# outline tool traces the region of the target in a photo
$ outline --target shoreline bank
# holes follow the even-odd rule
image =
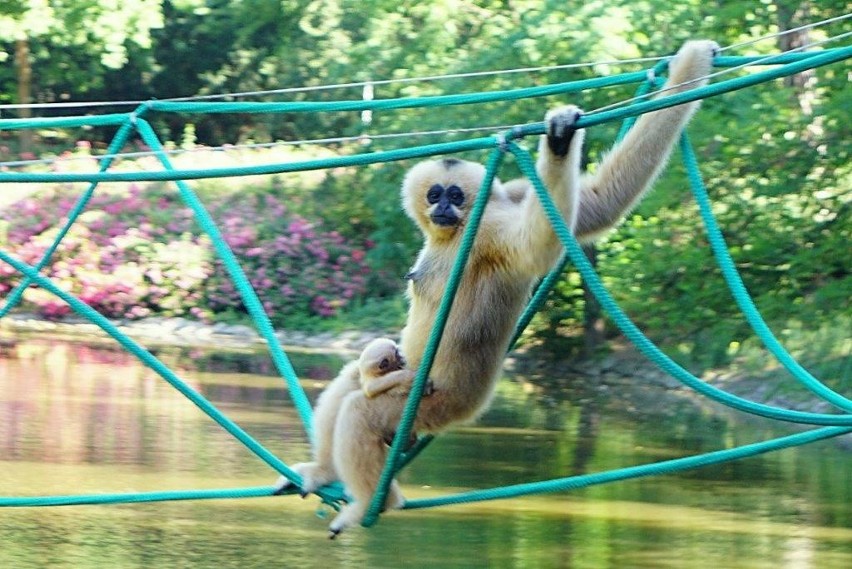
[[[611,342],[609,352],[602,356],[587,359],[571,358],[563,361],[544,356],[534,347],[513,351],[506,357],[505,368],[532,377],[579,375],[607,384],[620,385],[640,377],[642,384],[678,393],[709,409],[717,407],[661,370],[627,342]],[[117,328],[145,347],[180,347],[219,348],[233,351],[264,352],[266,343],[252,326],[237,324],[208,324],[184,318],[151,317],[139,320],[113,320]],[[738,396],[762,403],[795,410],[825,413],[835,410],[830,404],[803,389],[795,389],[795,381],[780,367],[757,376],[734,368],[706,370],[699,375],[700,379]],[[80,317],[70,317],[57,321],[46,320],[32,313],[13,313],[0,320],[0,342],[6,337],[42,335],[59,340],[114,346],[115,341],[96,325]],[[276,337],[285,351],[327,353],[350,357],[356,357],[366,344],[377,337],[389,337],[398,341],[398,334],[379,330],[313,333],[276,329]],[[790,390],[779,386],[794,386]]]

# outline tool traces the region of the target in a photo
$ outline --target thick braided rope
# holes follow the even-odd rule
[[[605,287],[583,252],[581,247],[565,223],[543,184],[537,175],[533,160],[528,151],[511,142],[507,146],[514,156],[523,175],[531,181],[548,218],[574,265],[599,302],[619,329],[645,356],[663,370],[694,390],[715,401],[747,413],[788,422],[818,425],[852,426],[852,415],[836,415],[795,411],[753,402],[733,395],[703,382],[675,362],[660,350],[632,321],[621,309]]]
[[[296,482],[299,478],[287,466],[248,436],[219,412],[201,396],[193,391],[178,379],[166,368],[161,364],[150,354],[127,338],[116,329],[110,331],[111,324],[78,300],[66,294],[53,285],[49,280],[42,277],[31,267],[19,262],[0,251],[0,260],[9,263],[23,274],[25,278],[52,292],[70,304],[74,310],[88,318],[100,326],[126,348],[159,373],[180,391],[239,440],[274,468]],[[600,113],[592,117],[585,117],[577,127],[585,127],[615,119],[620,116],[626,117],[635,116],[645,112],[720,93],[750,85],[767,80],[843,59],[849,57],[851,48],[842,48],[838,50],[826,51],[816,55],[810,54],[794,54],[800,57],[778,57],[778,63],[792,61],[787,65],[780,74],[777,69],[772,73],[763,72],[739,79],[715,84],[716,89],[693,97],[664,97],[645,103],[634,105],[626,112],[622,109]],[[101,117],[73,117],[57,119],[20,119],[9,121],[0,121],[0,129],[7,128],[30,128],[51,122],[55,126],[80,126],[84,124],[106,125],[115,124],[126,126],[130,124],[138,127],[143,136],[149,143],[156,142],[151,146],[159,148],[161,161],[166,170],[167,176],[155,179],[170,179],[182,182],[185,179],[205,177],[211,176],[195,176],[191,175],[193,171],[179,171],[172,168],[162,152],[162,147],[148,124],[137,118],[151,105],[146,105],[139,112],[128,115],[105,115]],[[246,497],[256,495],[267,495],[270,491],[271,487],[260,487],[259,488],[174,492],[146,493],[115,495],[105,495],[94,498],[85,496],[69,497],[49,497],[26,499],[0,499],[0,505],[12,505],[7,500],[54,500],[59,503],[101,503],[124,501],[148,501],[160,499],[192,499],[222,497]],[[384,153],[374,153],[369,160],[355,163],[369,163],[382,162],[399,159],[406,157],[420,157],[472,149],[493,148],[495,144],[493,137],[466,142],[436,145],[414,149],[412,154],[405,156],[399,156],[400,151],[391,151]],[[757,414],[763,414],[767,417],[777,413],[782,416],[792,417],[783,420],[801,419],[797,422],[819,424],[827,424],[850,425],[850,421],[844,422],[848,417],[837,415],[803,414],[757,405]],[[206,231],[210,234],[210,227],[204,227],[204,219],[209,223],[213,234],[219,234],[201,205],[192,194],[181,189],[181,196],[195,212],[198,219]],[[109,175],[116,174],[105,172],[108,166],[102,163],[100,172],[95,175],[89,174],[79,179],[67,179],[67,175],[53,175],[49,181],[89,181],[93,183],[103,180],[111,179]],[[424,445],[418,444],[414,451],[405,456],[401,456],[399,449],[403,437],[398,434],[395,445],[396,453],[388,464],[401,465],[422,449]],[[319,162],[336,162],[332,161],[311,161],[297,165],[276,165],[259,167],[263,169],[273,168],[282,166],[293,169],[279,171],[290,171],[330,167],[326,165],[320,165]],[[812,433],[818,433],[813,440],[830,436],[835,436],[849,431],[849,429],[820,429]],[[429,369],[423,368],[428,370],[418,374],[419,389],[414,389],[412,398],[421,395]],[[543,132],[543,123],[528,125],[522,130],[522,134],[535,134]],[[34,179],[14,179],[18,174],[5,174],[0,175],[0,181],[42,181]],[[341,495],[339,491],[332,494],[320,492],[322,498],[330,503],[340,499]],[[534,169],[531,159],[527,153],[526,157],[528,169],[532,170],[532,175],[525,172],[540,187],[540,182],[535,179]],[[522,154],[517,153],[518,146],[511,144],[507,147],[513,152],[524,170]],[[542,201],[547,211],[549,198],[543,188],[535,187],[541,195],[542,191],[545,195]],[[434,341],[432,357],[440,339],[440,332],[433,330],[434,336]],[[772,441],[767,441],[767,450],[762,451],[755,449],[755,452],[767,452],[776,448],[783,448],[783,446],[771,447]],[[493,158],[489,161],[493,168],[492,173],[499,164],[499,158]],[[409,423],[413,422],[413,414],[416,410],[417,402],[406,407],[413,409]],[[256,173],[257,167],[238,169],[248,173]],[[446,102],[442,100],[441,104],[466,104],[470,101]],[[465,259],[457,260],[460,275]],[[218,175],[229,169],[220,169],[213,175]],[[451,305],[450,301],[443,307],[448,312]],[[677,377],[689,385],[689,381],[673,373]],[[697,89],[687,92],[693,95],[698,95]],[[787,446],[794,444],[804,444],[807,440],[800,443],[783,443]],[[137,176],[129,179],[137,180],[146,178]],[[742,59],[740,58],[717,58],[718,60],[727,59]],[[146,352],[154,362],[145,357]],[[238,274],[242,271],[236,264]],[[86,203],[81,203],[80,210],[84,207]],[[102,322],[97,321],[96,317],[100,317]],[[199,207],[192,207],[194,202]],[[221,257],[223,252],[217,250]],[[20,505],[36,505],[34,504],[16,504]],[[756,405],[744,400],[747,404]],[[732,402],[723,401],[726,405]],[[505,143],[497,146],[505,147]],[[309,430],[309,422],[305,425]],[[576,251],[574,251],[572,256],[576,256]],[[387,479],[388,484],[392,474]],[[553,207],[552,201],[548,206]],[[557,226],[557,233],[561,232]],[[571,247],[566,244],[570,252]],[[767,408],[771,414],[767,415]],[[583,273],[584,279],[588,276]],[[90,502],[84,500],[95,500]],[[87,313],[86,309],[92,312]],[[136,173],[126,173],[132,175]],[[429,362],[431,366],[431,357]],[[557,222],[553,223],[558,226]]]
[[[65,222],[51,244],[45,252],[42,258],[34,267],[35,271],[40,271],[45,267],[52,257],[60,243],[65,237],[94,194],[99,182],[93,181],[80,197],[69,212]],[[10,310],[20,302],[24,292],[31,282],[28,278],[24,278],[22,282],[11,292],[0,310],[0,318],[6,316]],[[119,152],[132,132],[132,125],[127,121],[119,129],[108,148],[108,154]],[[112,163],[113,159],[105,159],[100,162],[99,171],[106,171]]]
[[[407,501],[403,509],[415,509],[488,500],[515,498],[527,495],[574,490],[590,486],[649,476],[667,474],[743,459],[778,450],[802,445],[852,432],[852,428],[824,427],[824,428],[733,448],[706,453],[700,455],[617,469],[597,473],[567,477],[550,480],[479,490],[433,498]]]
[[[759,454],[812,442],[852,432],[852,415],[832,417],[845,419],[845,427],[827,427],[793,435],[695,456],[624,468],[598,473],[468,492],[429,499],[408,501],[404,508],[411,509],[516,497],[533,494],[570,490],[626,479],[677,472],[755,456]],[[690,374],[681,368],[680,373],[675,373],[677,366],[647,339],[612,300],[565,224],[543,185],[537,177],[532,159],[524,149],[513,144],[508,147],[515,156],[523,173],[530,178],[557,233],[568,251],[568,255],[578,267],[583,277],[604,307],[626,335],[645,355],[670,374],[706,396],[737,409],[766,417],[791,419],[789,414],[794,412],[767,406],[744,400],[708,386],[696,378],[687,378]],[[710,389],[702,389],[698,384]]]
[[[561,277],[570,260],[568,254],[564,252],[558,262],[538,285],[530,301],[519,319],[509,345],[511,349],[517,342],[523,332],[529,324],[534,316],[540,309],[546,300],[548,295]],[[662,84],[662,80],[658,76],[667,69],[668,60],[662,60],[646,73],[646,79],[637,90],[634,95],[635,100],[651,92],[653,88]],[[620,141],[632,127],[638,117],[634,116],[624,119],[615,140]]]
[[[224,264],[241,297],[245,306],[261,336],[266,342],[276,368],[287,383],[291,397],[309,436],[312,436],[312,408],[293,368],[291,363],[278,342],[273,326],[256,293],[223,236],[195,193],[183,180],[175,182],[184,202],[193,212],[197,222],[205,233],[209,236],[216,252]],[[173,168],[157,136],[147,121],[138,118],[137,128],[145,143],[157,152],[158,158],[165,169],[170,172]]]
[[[401,448],[410,437],[411,429],[422,394],[422,389],[439,343],[460,278],[482,216],[482,205],[486,201],[500,161],[494,155],[505,147],[514,155],[521,171],[532,183],[542,205],[558,237],[566,249],[566,254],[578,269],[587,285],[616,324],[644,355],[662,369],[692,389],[720,403],[744,412],[783,421],[819,425],[852,426],[852,415],[834,415],[795,411],[749,401],[706,384],[673,361],[648,339],[621,309],[608,292],[565,223],[536,172],[533,159],[528,152],[513,142],[498,141],[486,170],[486,176],[471,214],[471,222],[463,235],[462,244],[440,306],[415,383],[369,510],[362,523],[368,527],[374,524],[385,501],[391,480],[400,466]],[[812,386],[820,395],[829,389],[815,379],[815,383],[822,386],[822,391]],[[833,437],[847,431],[828,431]]]
[[[844,411],[852,412],[852,401],[824,385],[798,363],[786,350],[777,339],[759,313],[738,272],[712,210],[711,204],[704,184],[695,154],[685,133],[681,138],[680,145],[683,159],[692,192],[698,205],[707,233],[709,242],[717,263],[734,299],[747,321],[764,345],[787,370],[803,385],[815,394]]]
[[[219,410],[202,395],[177,376],[174,372],[148,351],[120,331],[112,322],[78,299],[57,286],[49,279],[45,278],[28,265],[0,250],[0,261],[9,264],[36,284],[66,302],[76,313],[94,323],[115,340],[126,350],[135,356],[145,365],[157,373],[177,390],[252,452],[278,472],[298,484],[302,481],[300,476]],[[341,497],[323,490],[320,494],[323,499],[333,502]],[[0,505],[8,505],[1,500]]]
[[[470,215],[438,311],[435,321],[426,344],[423,356],[392,444],[373,499],[363,522],[366,527],[373,524],[382,510],[391,482],[399,467],[403,449],[409,439],[428,376],[450,312],[466,264],[483,214],[489,198],[492,184],[503,158],[503,151],[499,147],[491,152],[486,168],[486,173]]]

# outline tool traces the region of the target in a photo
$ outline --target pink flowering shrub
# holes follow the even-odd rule
[[[145,190],[135,185],[120,193],[106,189],[99,190],[41,273],[107,317],[133,319],[150,315],[191,316],[208,321],[218,314],[246,312],[242,301],[208,237],[200,234],[191,211],[182,204],[176,190]],[[365,292],[367,269],[364,251],[347,243],[337,232],[321,231],[318,225],[290,213],[277,197],[240,194],[206,204],[273,321],[280,325],[288,314],[333,316]],[[24,199],[0,212],[0,246],[32,266],[37,264],[54,239],[80,193],[63,189]],[[60,318],[71,312],[67,305],[45,290],[30,286],[23,296],[23,305],[49,318]],[[10,266],[0,263],[0,298],[4,298],[22,279]]]
[[[267,311],[275,322],[283,324],[285,315],[309,314],[327,317],[333,316],[366,291],[367,267],[363,250],[353,248],[335,231],[326,232],[299,216],[289,214],[283,203],[271,195],[235,195],[212,212],[226,240],[237,257]],[[214,274],[209,291],[210,307],[215,313],[237,307],[244,310],[235,286],[220,260],[216,260]]]

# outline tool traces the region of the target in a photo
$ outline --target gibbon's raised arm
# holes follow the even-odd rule
[[[564,106],[548,111],[544,117],[547,134],[541,137],[536,167],[537,173],[569,228],[573,233],[577,214],[580,190],[580,164],[585,131],[575,129],[574,125],[583,113],[576,106]],[[517,250],[516,259],[529,266],[520,267],[526,273],[533,275],[544,275],[557,260],[562,248],[538,198],[539,197],[526,179],[525,198],[519,202],[519,211],[512,212],[513,219],[501,228],[501,233],[504,237],[505,247]],[[515,180],[507,183],[510,193],[512,187],[521,187]]]
[[[615,226],[627,212],[631,210],[651,186],[668,160],[674,145],[688,121],[699,106],[699,100],[642,115],[623,139],[613,147],[603,159],[594,174],[583,177],[575,234],[582,241],[591,241]],[[717,42],[702,40],[686,42],[670,63],[666,87],[691,82],[666,93],[670,94],[693,89],[707,83],[707,79],[700,79],[712,72],[712,58],[719,49]]]

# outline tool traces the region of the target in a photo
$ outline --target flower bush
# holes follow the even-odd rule
[[[191,316],[208,321],[220,315],[246,312],[240,297],[206,234],[201,236],[190,210],[183,206],[175,190],[130,185],[127,189],[99,188],[42,273],[107,317],[135,319],[150,315]],[[289,212],[278,197],[255,192],[215,198],[207,206],[274,323],[281,324],[287,316],[295,314],[332,317],[365,292],[367,271],[364,250],[354,247],[337,233]],[[0,246],[31,265],[37,264],[49,247],[79,195],[68,188],[59,188],[22,200],[0,212]],[[48,318],[62,318],[71,308],[48,292],[32,286],[24,292],[23,305]],[[9,265],[0,264],[0,297],[5,297],[22,279]]]

